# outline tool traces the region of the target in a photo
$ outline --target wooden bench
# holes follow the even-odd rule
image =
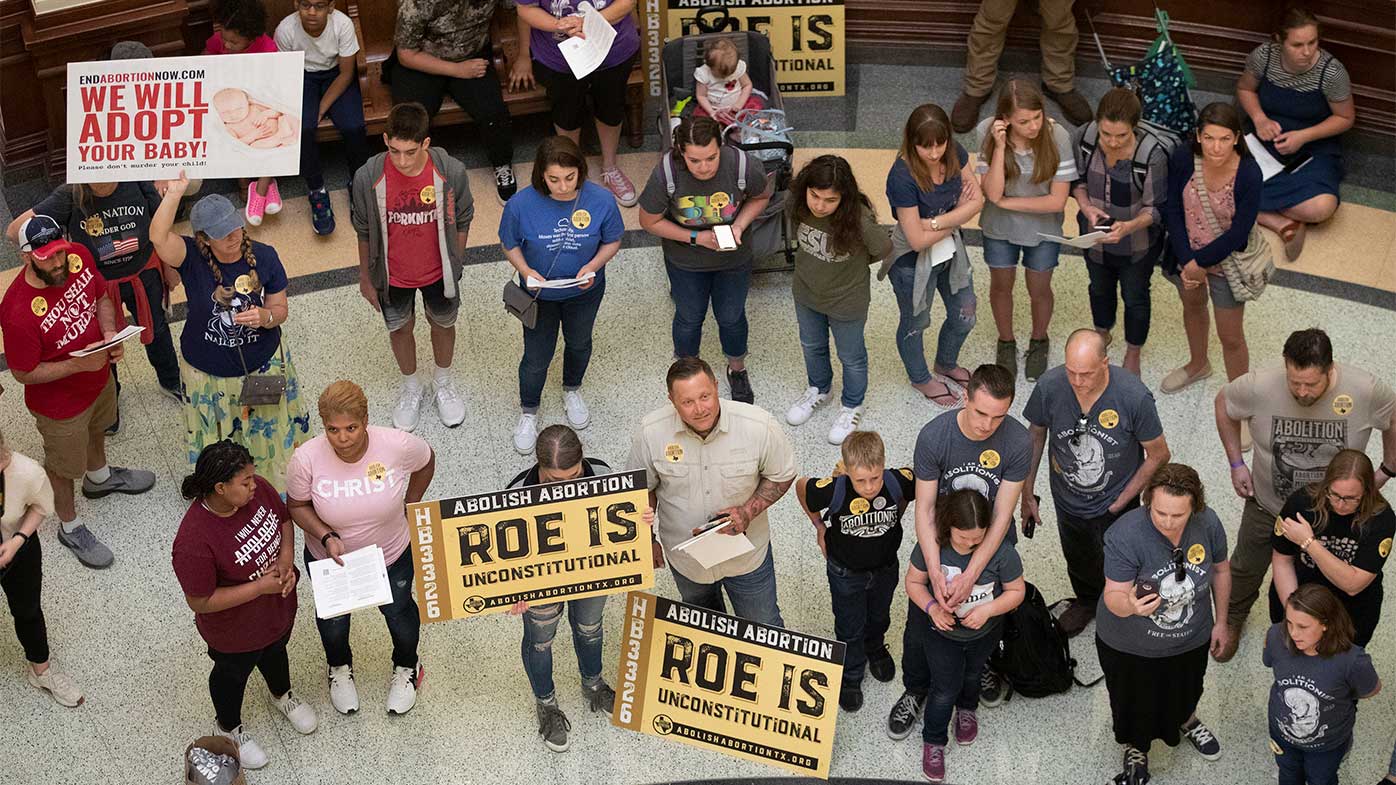
[[[382,82],[382,67],[393,50],[397,8],[397,0],[350,0],[340,8],[353,20],[360,47],[357,57],[357,74],[364,101],[364,113],[369,135],[373,137],[383,132],[388,112],[393,104],[390,86]],[[492,58],[495,70],[501,81],[504,101],[512,117],[547,112],[551,109],[542,86],[511,93],[507,86],[510,65],[518,50],[515,10],[501,6],[494,15],[491,26]],[[639,147],[643,142],[643,119],[644,85],[641,70],[637,67],[631,72],[626,89],[627,115],[622,129],[632,147]],[[469,115],[447,95],[432,123],[436,127],[462,124],[470,121]],[[327,117],[320,125],[317,136],[321,141],[338,139],[338,133]],[[280,17],[270,22],[273,28]]]

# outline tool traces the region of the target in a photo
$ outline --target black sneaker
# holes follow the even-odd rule
[[[905,691],[892,708],[887,721],[887,730],[889,737],[895,740],[900,740],[906,738],[921,718],[926,696],[917,696]]]
[[[981,705],[990,708],[998,706],[1008,699],[1010,691],[1008,682],[986,665],[981,678],[981,690],[980,701]]]
[[[335,229],[335,219],[331,201],[326,189],[321,188],[309,191],[308,198],[311,209],[312,224],[314,232],[318,235],[330,235]]]
[[[497,197],[501,205],[505,204],[517,191],[517,181],[511,165],[503,165],[494,167],[495,174]]]
[[[1214,761],[1221,757],[1221,748],[1219,742],[1210,730],[1198,720],[1194,718],[1193,725],[1180,727],[1181,732],[1204,759]]]
[[[839,698],[839,706],[845,711],[856,712],[863,706],[864,698],[860,685],[844,683],[841,687]]]
[[[889,682],[894,679],[896,672],[895,662],[885,645],[867,651],[868,662],[868,670],[875,679],[880,682]]]
[[[1149,782],[1148,759],[1147,754],[1143,751],[1131,746],[1126,746],[1124,751],[1122,772],[1114,778],[1114,785],[1145,785]]]
[[[754,404],[754,393],[749,380],[749,374],[747,370],[736,371],[729,366],[727,370],[727,374],[730,390],[731,400],[737,401],[749,404]]]
[[[1028,348],[1024,357],[1024,376],[1027,381],[1034,382],[1047,370],[1048,356],[1050,348],[1050,339],[1044,338],[1042,339],[1030,339]]]

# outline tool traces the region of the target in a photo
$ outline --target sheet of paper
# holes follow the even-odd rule
[[[675,550],[682,551],[696,560],[705,568],[710,569],[716,565],[741,555],[755,550],[755,546],[745,534],[729,535],[724,530],[731,524],[728,522],[714,527],[676,546]]]
[[[526,279],[526,287],[533,289],[553,289],[568,288],[576,286],[595,277],[595,273],[589,272],[579,277],[563,279],[542,280],[531,276]]]
[[[1101,242],[1110,233],[1107,231],[1094,231],[1074,238],[1070,238],[1039,232],[1039,237],[1071,247],[1083,249],[1093,247]]]
[[[953,234],[952,234],[935,243],[931,248],[931,260],[932,266],[937,266],[952,259],[955,253],[955,246]]]
[[[1252,133],[1245,135],[1244,140],[1252,155],[1261,169],[1263,180],[1268,180],[1283,171],[1284,165],[1274,158],[1266,146]]]
[[[576,78],[580,80],[598,68],[604,60],[609,52],[616,35],[615,30],[607,20],[588,2],[583,2],[577,7],[583,19],[583,29],[584,37],[569,37],[558,45],[561,52]]]
[[[145,328],[138,325],[129,325],[109,340],[97,346],[85,349],[76,350],[72,352],[72,357],[84,357],[99,352],[104,351],[133,337],[138,336]]]
[[[307,566],[310,572],[317,617],[326,619],[344,615],[358,609],[381,606],[393,601],[382,549],[377,544],[341,555],[343,566],[336,564],[332,558],[312,562]]]

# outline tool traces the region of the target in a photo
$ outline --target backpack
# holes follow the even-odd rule
[[[1141,120],[1135,129],[1136,145],[1131,162],[1132,180],[1136,190],[1142,193],[1149,168],[1149,162],[1155,151],[1161,149],[1166,160],[1181,141],[1180,135],[1169,129],[1148,120]],[[1097,122],[1092,121],[1083,128],[1080,144],[1084,166],[1079,167],[1081,177],[1085,177],[1085,172],[1098,149],[1099,126]]]
[[[1008,681],[1010,690],[1031,698],[1038,698],[1067,692],[1073,683],[1089,688],[1103,679],[1103,675],[1086,684],[1075,676],[1076,660],[1072,657],[1067,637],[1049,610],[1041,594],[1033,584],[1027,582],[1025,599],[1017,608],[1005,615],[1002,640],[990,660],[992,669]]]
[[[833,516],[841,509],[851,487],[847,475],[841,475],[835,478],[833,491],[831,500],[822,517],[826,525],[832,525]],[[883,485],[888,491],[899,512],[905,510],[905,498],[901,487],[894,470],[885,468],[883,475]]]

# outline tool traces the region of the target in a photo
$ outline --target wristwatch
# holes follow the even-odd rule
[[[697,238],[699,234],[697,230],[690,230],[690,235],[688,243],[690,247],[697,247]]]
[[[940,225],[938,220],[938,216],[933,216],[930,220],[931,227],[935,231],[941,231],[942,227]]]

